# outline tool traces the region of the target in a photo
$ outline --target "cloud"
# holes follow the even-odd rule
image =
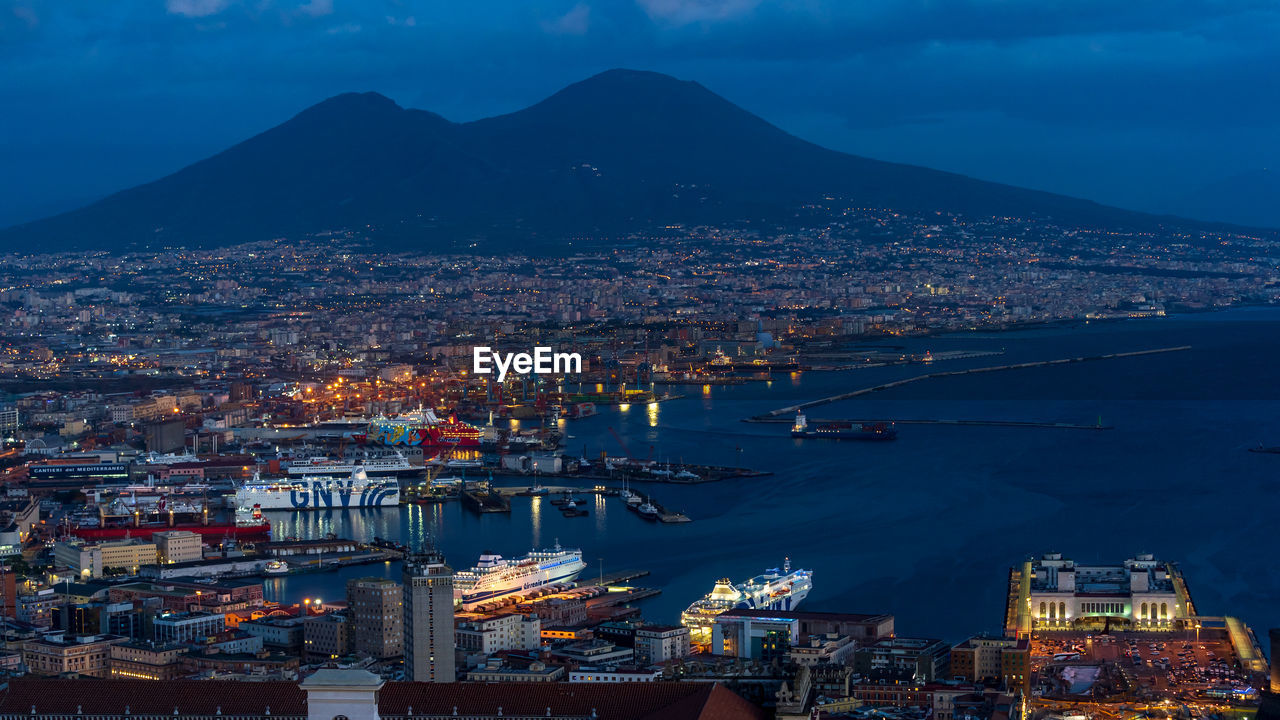
[[[333,0],[309,0],[298,7],[298,11],[303,14],[313,17],[318,17],[331,14],[334,12]]]
[[[678,26],[696,23],[704,23],[738,18],[748,14],[760,4],[760,0],[636,0],[651,19]]]
[[[545,21],[541,24],[544,31],[551,34],[560,35],[583,35],[587,33],[590,23],[590,7],[583,3],[578,3],[564,15],[552,21]]]
[[[192,18],[205,17],[219,13],[226,9],[230,4],[230,0],[166,0],[166,9],[170,13]]]

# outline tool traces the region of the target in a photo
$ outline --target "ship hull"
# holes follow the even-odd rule
[[[896,430],[871,431],[853,428],[855,429],[827,430],[792,430],[792,438],[815,439],[829,439],[879,442],[896,440],[897,434]]]
[[[271,528],[270,523],[265,521],[260,524],[254,525],[215,524],[205,525],[161,525],[133,527],[129,526],[117,527],[79,528],[71,529],[71,535],[88,540],[129,538],[150,539],[154,533],[181,530],[194,532],[202,536],[215,538],[230,537],[241,539],[263,539],[269,537]]]
[[[464,610],[470,611],[487,603],[494,603],[518,596],[526,596],[559,584],[572,583],[586,568],[580,552],[557,554],[542,553],[536,562],[529,560],[505,561],[502,566],[478,567],[455,574],[454,601]]]
[[[349,479],[311,479],[287,482],[278,486],[245,486],[238,489],[235,497],[239,507],[257,506],[263,510],[318,510],[341,509],[368,509],[399,506],[400,499],[398,482],[390,481],[360,485]]]

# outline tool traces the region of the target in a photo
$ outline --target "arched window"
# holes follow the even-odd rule
[[[1161,618],[1166,620],[1168,616],[1167,603],[1161,603],[1160,610]]]
[[[1059,618],[1066,619],[1066,607],[1065,602],[1059,602]]]
[[[1146,618],[1148,613],[1148,605],[1145,601],[1141,606],[1141,610],[1138,618]]]
[[[1047,618],[1047,613],[1046,602],[1042,601],[1039,607],[1039,615],[1041,619]]]

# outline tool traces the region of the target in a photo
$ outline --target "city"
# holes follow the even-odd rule
[[[1272,509],[1280,442],[1280,136],[1279,9],[1273,3],[803,0],[500,0],[479,4],[400,0],[121,0],[109,3],[0,2],[0,286],[0,720],[1280,720],[1280,623]]]

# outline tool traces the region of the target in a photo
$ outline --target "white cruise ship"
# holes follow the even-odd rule
[[[481,556],[477,565],[471,569],[457,572],[454,577],[454,591],[455,603],[465,610],[470,611],[484,604],[519,596],[528,597],[557,584],[566,584],[574,581],[586,566],[582,559],[581,550],[563,548],[557,543],[552,549],[532,551],[523,558],[508,560],[497,554],[486,553]]]
[[[263,479],[257,475],[237,488],[235,498],[238,507],[258,506],[264,510],[286,509],[291,510],[393,507],[399,505],[399,484],[395,478],[370,478],[363,469],[357,468],[346,477],[320,476],[307,476],[296,478]]]
[[[338,460],[322,457],[317,457],[293,461],[286,470],[290,476],[332,475],[339,476],[348,476],[360,467],[370,476],[399,476],[417,473],[422,469],[415,467],[402,455],[398,453],[389,456],[351,460]]]
[[[710,640],[710,632],[714,617],[728,610],[739,608],[767,610],[790,610],[795,608],[805,599],[812,588],[812,571],[799,569],[793,570],[787,557],[781,571],[775,568],[735,586],[727,577],[718,580],[712,591],[703,598],[692,603],[681,616],[681,624],[691,629],[691,639],[696,642],[706,642]]]

